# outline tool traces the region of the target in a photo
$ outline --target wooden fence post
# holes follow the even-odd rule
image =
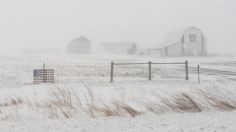
[[[151,61],[148,62],[149,68],[149,80],[153,79],[150,77],[152,76],[151,71]]]
[[[186,80],[189,80],[188,67],[188,61],[185,61],[185,70],[186,76]]]
[[[114,62],[111,62],[111,66],[110,79],[111,84],[113,82],[113,78],[114,66]]]
[[[197,68],[198,72],[198,82],[200,85],[200,68],[199,64]]]

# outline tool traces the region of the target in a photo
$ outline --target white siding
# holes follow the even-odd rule
[[[199,55],[203,53],[205,48],[204,47],[202,39],[204,39],[202,34],[201,31],[195,28],[191,28],[185,32],[184,35],[184,43],[186,46],[185,52],[193,55]],[[189,36],[192,35],[194,35],[192,34],[196,35],[196,42],[192,42],[189,40]]]

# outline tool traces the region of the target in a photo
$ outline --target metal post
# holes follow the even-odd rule
[[[185,61],[185,68],[186,76],[186,80],[189,80],[188,67],[188,61]]]
[[[198,72],[198,82],[200,85],[200,68],[199,64],[197,68]]]
[[[114,62],[111,62],[111,67],[110,80],[111,84],[113,82],[113,78],[114,66]]]
[[[148,62],[149,68],[149,80],[151,80],[151,75],[152,77],[151,72],[151,61]]]

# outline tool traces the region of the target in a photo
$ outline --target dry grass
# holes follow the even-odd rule
[[[8,107],[15,106],[25,103],[21,97],[15,97],[11,96],[13,97],[8,97],[7,101],[8,100],[9,101],[3,102],[0,103],[0,107]]]
[[[50,102],[55,105],[60,106],[68,107],[72,108],[73,107],[72,102],[72,95],[71,91],[64,89],[56,88],[58,89],[52,90],[50,91],[49,94],[51,98],[51,101]]]
[[[197,99],[196,99],[192,96],[186,93],[181,93],[173,95],[167,95],[170,97],[161,97],[161,96],[154,93],[152,94],[158,99],[156,100],[161,99],[160,102],[141,102],[141,106],[142,104],[147,110],[148,111],[158,114],[163,113],[170,111],[175,112],[181,112],[181,113],[185,112],[189,113],[195,112],[199,112],[207,110],[214,110],[227,111],[231,111],[236,109],[236,102],[233,100],[226,97],[228,96],[223,96],[222,93],[220,97],[219,97],[215,95],[212,95],[203,91],[199,90],[196,95],[197,97],[201,98],[201,101]],[[206,102],[203,105],[202,102],[200,101]]]
[[[168,108],[169,109],[172,111],[179,112],[200,112],[202,111],[201,106],[199,106],[197,102],[192,99],[191,97],[184,93],[180,93],[180,94],[173,97],[172,98],[171,100],[166,98],[162,98],[161,103],[165,104]]]
[[[73,117],[73,114],[76,109],[74,106],[76,106],[76,105],[72,103],[72,92],[69,90],[58,88],[50,91],[49,90],[50,99],[45,104],[46,106],[49,110],[49,116],[52,118],[57,118],[61,115],[65,118],[69,118]]]
[[[154,94],[149,96],[156,97],[151,101],[145,100],[137,101],[138,106],[145,109],[141,110],[133,106],[129,105],[126,100],[111,100],[106,103],[98,98],[92,89],[90,89],[88,85],[84,83],[86,89],[85,93],[80,96],[74,91],[72,89],[68,89],[58,88],[48,91],[49,97],[45,102],[41,102],[35,101],[34,107],[41,109],[46,109],[48,112],[48,117],[51,118],[66,118],[66,119],[75,117],[80,112],[92,118],[102,117],[104,116],[108,117],[113,116],[121,116],[125,117],[127,116],[134,117],[150,112],[158,114],[169,112],[189,113],[196,112],[200,112],[206,110],[211,110],[230,111],[236,109],[236,102],[233,100],[226,97],[228,96],[215,96],[200,90],[192,96],[192,95],[185,93],[180,93],[172,95],[168,95],[162,98],[161,95]],[[9,97],[8,102],[0,103],[0,107],[19,106],[23,104],[30,104],[23,99],[19,97]],[[0,115],[5,114],[0,111]],[[201,101],[197,99],[201,97]],[[205,104],[200,103],[204,102]],[[82,102],[82,98],[84,99]]]
[[[228,97],[222,94],[221,93],[221,97],[217,97],[214,95],[208,94],[203,91],[199,90],[199,94],[203,97],[201,98],[205,98],[209,104],[215,108],[216,109],[223,111],[231,111],[235,109],[236,109],[236,101],[228,98]]]
[[[139,111],[127,104],[123,102],[114,102],[110,105],[109,106],[104,104],[102,107],[96,106],[98,105],[89,106],[89,109],[88,110],[91,117],[94,118],[100,116],[125,116],[129,115],[127,116],[135,117],[143,113]]]

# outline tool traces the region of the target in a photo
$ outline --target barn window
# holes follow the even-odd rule
[[[197,42],[197,38],[196,34],[190,34],[189,37],[189,41],[192,42]]]

